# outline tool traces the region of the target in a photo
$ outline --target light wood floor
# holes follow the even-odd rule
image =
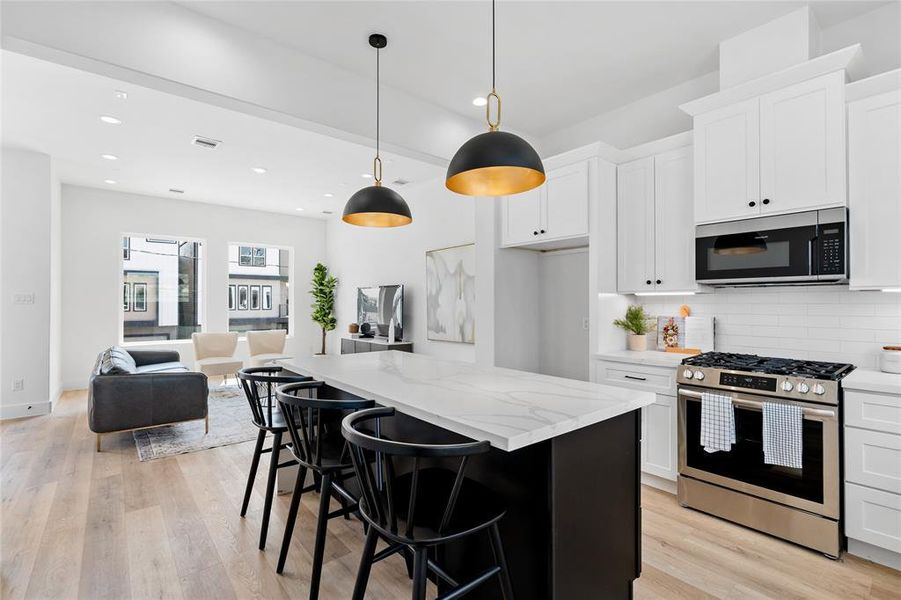
[[[0,423],[0,556],[2,563],[1,598],[162,598],[209,599],[250,598],[306,598],[308,591],[316,497],[305,498],[284,576],[275,575],[274,569],[289,498],[280,496],[274,506],[267,552],[256,550],[265,478],[260,476],[247,519],[238,518],[252,442],[143,463],[139,463],[130,433],[104,436],[104,453],[94,452],[94,435],[87,429],[84,392],[69,392],[62,398],[53,415]],[[678,506],[673,496],[646,487],[643,494],[643,573],[635,588],[638,599],[709,598],[901,599],[901,574],[850,556],[838,561]],[[349,599],[362,539],[359,523],[333,520],[330,524],[321,598]],[[393,599],[409,597],[409,584],[402,561],[396,558],[379,563],[373,570],[368,599]]]

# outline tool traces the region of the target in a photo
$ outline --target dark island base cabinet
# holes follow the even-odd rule
[[[341,338],[341,354],[349,354],[365,352],[372,352],[394,350],[409,352],[413,352],[413,342],[388,342],[384,339],[362,338]]]
[[[492,448],[489,454],[471,460],[465,474],[498,492],[504,499],[509,510],[499,525],[517,600],[548,600],[631,599],[633,582],[640,574],[640,412],[636,411],[510,453]],[[486,534],[441,547],[437,559],[457,580],[468,580],[494,564]],[[466,438],[400,413],[397,418],[383,422],[382,432],[389,437],[439,443],[462,441]],[[466,595],[466,599],[498,599],[500,589],[492,582]]]

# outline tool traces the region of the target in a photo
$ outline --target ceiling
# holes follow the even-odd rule
[[[539,137],[716,70],[718,43],[808,3],[791,1],[629,2],[499,1],[497,6],[498,90],[504,100],[503,113],[505,126]],[[181,1],[180,5],[358,73],[371,75],[374,63],[365,40],[375,30],[387,34],[390,42],[382,57],[382,82],[470,118],[481,116],[483,109],[472,106],[472,99],[490,91],[490,4],[486,1],[377,2]],[[883,5],[885,1],[823,1],[810,3],[822,29]]]
[[[50,154],[62,183],[116,189],[123,191],[313,217],[328,217],[321,212],[328,210],[339,216],[349,195],[373,181],[360,176],[372,171],[373,149],[334,138],[64,66],[4,51],[2,55],[2,144]],[[443,175],[442,168],[404,157],[382,153],[386,184],[399,179],[415,182]],[[215,151],[190,144],[195,134],[223,141]],[[113,115],[123,122],[118,126],[100,122],[100,115]],[[127,100],[116,99],[116,90],[127,91]],[[253,173],[254,166],[268,169],[264,175]],[[102,159],[101,154],[115,154],[117,161]],[[169,192],[170,188],[183,189],[183,195]],[[115,184],[103,183],[110,178]]]

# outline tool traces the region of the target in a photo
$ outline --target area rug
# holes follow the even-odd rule
[[[251,412],[243,392],[239,386],[220,386],[210,389],[208,403],[210,426],[208,434],[204,434],[204,421],[200,420],[149,429],[138,430],[133,432],[140,462],[222,446],[245,442],[256,439],[258,430],[251,422]]]

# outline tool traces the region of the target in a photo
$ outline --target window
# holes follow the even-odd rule
[[[238,266],[248,266],[265,268],[267,265],[267,252],[269,249],[262,247],[239,246],[238,251]]]
[[[252,245],[230,245],[229,250],[229,331],[242,332],[253,330],[280,329],[290,331],[290,318],[289,309],[290,295],[291,253],[290,249]],[[234,302],[230,299],[234,293]]]
[[[190,339],[192,333],[201,331],[203,320],[204,275],[203,246],[201,241],[172,238],[137,236],[125,236],[122,243],[123,258],[129,262],[123,269],[122,293],[123,319],[123,342]]]

